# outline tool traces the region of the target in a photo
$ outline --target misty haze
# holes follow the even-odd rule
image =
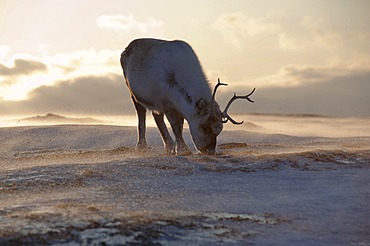
[[[81,1],[1,0],[0,8],[0,245],[370,245],[370,95],[370,0],[309,1],[256,1],[235,0],[231,1],[148,1],[89,0]],[[227,112],[237,122],[245,121],[240,125],[225,123],[218,137],[214,155],[202,154],[197,150],[190,122],[184,121],[183,139],[191,151],[177,155],[165,148],[151,112],[147,111],[146,128],[147,148],[137,149],[138,119],[120,63],[120,55],[132,40],[146,37],[167,40],[183,40],[190,44],[202,66],[186,66],[184,53],[169,63],[169,57],[178,52],[160,53],[145,62],[146,52],[134,70],[142,72],[162,64],[163,71],[152,76],[165,75],[165,81],[192,105],[196,105],[195,112],[206,117],[195,125],[214,138],[216,130],[203,122],[218,123],[226,119],[223,111],[233,94],[246,95],[256,88],[251,98],[255,103],[237,99]],[[204,98],[195,98],[186,87],[202,75],[184,84],[196,71],[204,71],[205,77],[201,86],[189,86],[193,91],[199,90]],[[220,108],[215,107],[212,92],[219,78],[229,86],[222,86],[214,97]],[[165,120],[170,136],[175,138],[169,123]],[[156,57],[164,63],[149,63]],[[188,58],[197,59],[188,51]]]

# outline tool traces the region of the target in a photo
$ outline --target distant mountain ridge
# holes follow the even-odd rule
[[[293,114],[295,113],[290,114],[274,113],[248,113],[247,115],[265,116],[269,116],[284,117],[290,117],[307,118],[336,118],[333,116],[319,114],[301,113]]]
[[[25,121],[42,122],[49,122],[68,123],[97,123],[102,122],[98,120],[90,117],[83,118],[79,118],[67,117],[51,113],[49,113],[45,115],[39,115],[21,119],[21,121]]]

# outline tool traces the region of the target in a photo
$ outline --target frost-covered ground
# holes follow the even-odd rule
[[[370,245],[370,137],[353,134],[342,135],[338,138],[302,135],[297,136],[226,129],[218,138],[218,154],[212,156],[193,155],[189,156],[163,156],[161,140],[155,127],[148,129],[149,144],[153,147],[149,153],[137,153],[134,147],[136,140],[136,129],[132,127],[101,125],[59,125],[51,126],[0,127],[0,245],[28,244],[85,245],[132,245],[136,244],[159,245]],[[189,132],[185,130],[186,141],[191,144]]]

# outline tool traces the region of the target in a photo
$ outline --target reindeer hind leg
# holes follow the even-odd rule
[[[146,141],[146,108],[142,105],[136,101],[134,97],[132,97],[133,102],[137,113],[138,119],[138,139],[137,146],[136,146],[138,150],[146,150],[148,147]]]

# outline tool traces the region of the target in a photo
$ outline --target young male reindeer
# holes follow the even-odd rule
[[[120,60],[125,80],[138,115],[138,139],[137,148],[142,149],[147,148],[145,132],[146,109],[152,110],[152,114],[162,137],[167,153],[187,154],[191,152],[186,145],[182,135],[184,119],[187,120],[194,144],[199,151],[211,154],[215,152],[216,140],[223,128],[223,124],[229,120],[236,125],[244,122],[235,122],[227,113],[228,108],[234,100],[241,98],[253,102],[249,97],[254,91],[245,96],[233,96],[222,113],[215,99],[216,90],[221,85],[226,85],[218,81],[212,96],[210,88],[198,59],[194,51],[185,41],[169,41],[154,39],[136,39],[129,44],[123,52]],[[171,125],[176,141],[172,140],[164,121],[165,114]]]

